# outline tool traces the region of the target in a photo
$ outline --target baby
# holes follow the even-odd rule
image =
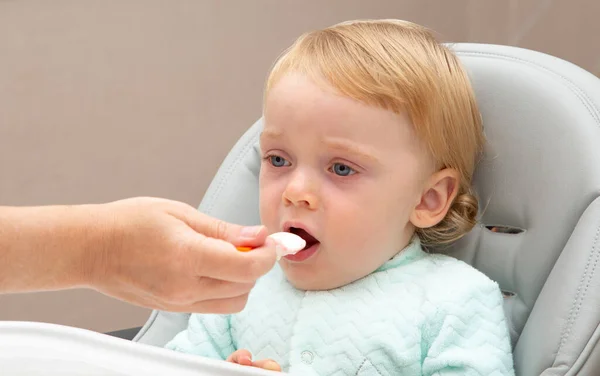
[[[428,253],[423,247],[448,244],[460,238],[474,226],[479,207],[471,187],[472,175],[484,141],[480,116],[469,80],[456,56],[438,42],[426,28],[401,20],[351,21],[303,35],[278,59],[267,80],[264,105],[264,129],[259,140],[263,157],[260,175],[260,216],[270,232],[289,231],[302,237],[307,243],[303,251],[283,257],[275,268],[257,282],[242,313],[231,315],[191,315],[188,328],[166,345],[173,350],[299,375],[514,375],[510,341],[503,309],[502,294],[497,284],[468,264],[445,255]]]

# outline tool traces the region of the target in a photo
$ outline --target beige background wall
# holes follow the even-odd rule
[[[260,116],[262,82],[273,59],[303,31],[354,18],[404,18],[436,29],[444,40],[510,44],[543,51],[566,59],[596,73],[600,72],[600,50],[594,37],[600,34],[600,25],[595,19],[600,12],[600,2],[593,0],[451,0],[379,0],[228,0],[192,1],[106,0],[0,1],[0,205],[71,204],[108,201],[139,195],[163,196],[197,206],[219,163],[243,131]],[[74,291],[0,296],[0,320],[30,320],[51,322],[104,331],[144,324],[149,311],[110,299],[90,291]]]

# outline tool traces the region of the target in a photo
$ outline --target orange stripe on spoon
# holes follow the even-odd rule
[[[294,254],[298,252],[303,249],[306,245],[306,241],[298,235],[292,233],[286,232],[280,232],[269,235],[277,244],[276,250],[277,254],[277,259],[289,254]],[[236,246],[236,249],[242,252],[247,252],[252,250],[252,247],[244,246]]]

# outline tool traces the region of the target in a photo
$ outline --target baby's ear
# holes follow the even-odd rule
[[[426,183],[420,201],[414,209],[410,217],[410,221],[416,228],[429,228],[434,226],[444,219],[453,201],[457,195],[459,187],[460,177],[459,173],[455,169],[446,168],[433,174]]]

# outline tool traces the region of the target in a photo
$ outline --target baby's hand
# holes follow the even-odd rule
[[[269,359],[254,361],[252,361],[252,356],[249,351],[244,349],[240,349],[231,354],[226,361],[238,364],[247,366],[251,366],[268,370],[281,372],[281,368],[279,364],[273,360]]]

